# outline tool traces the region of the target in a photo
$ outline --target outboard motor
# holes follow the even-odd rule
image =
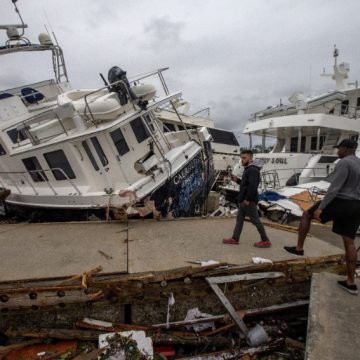
[[[123,70],[116,65],[109,70],[108,75],[108,80],[111,85],[110,90],[112,92],[116,92],[119,98],[121,106],[128,103],[128,97],[137,104],[139,105],[142,110],[146,109],[147,102],[141,101],[135,94],[130,87],[130,84],[128,80],[126,75],[126,71]]]

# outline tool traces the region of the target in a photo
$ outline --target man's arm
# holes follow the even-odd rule
[[[340,160],[335,169],[334,177],[330,186],[326,194],[319,207],[319,209],[324,209],[336,196],[340,191],[342,187],[347,179],[349,171],[348,166],[344,161]]]

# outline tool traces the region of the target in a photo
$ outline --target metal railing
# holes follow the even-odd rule
[[[17,176],[18,175],[27,175],[19,180],[25,181],[32,189],[35,195],[39,195],[38,191],[32,182],[36,184],[39,183],[35,182],[31,176],[31,174],[37,174],[42,180],[38,181],[42,184],[46,184],[54,195],[58,195],[54,187],[48,179],[45,174],[49,172],[59,171],[63,175],[65,179],[72,187],[76,191],[78,195],[81,195],[81,191],[79,189],[74,183],[68,176],[63,169],[59,168],[51,168],[47,169],[35,170],[22,171],[18,171],[0,172],[0,184],[2,188],[7,188],[10,186],[14,186],[20,194],[22,194],[21,187],[12,179],[11,179],[13,175]],[[2,175],[9,176],[11,182],[7,186],[5,183],[6,181]],[[31,180],[28,179],[29,175],[31,178]]]
[[[356,106],[352,106],[339,103],[335,104],[328,102],[323,104],[315,106],[311,106],[311,103],[306,105],[308,106],[302,110],[304,114],[316,114],[320,113],[333,115],[340,116],[347,118],[357,118],[360,113],[360,107]],[[298,109],[291,105],[287,106],[280,106],[272,108],[262,110],[255,113],[253,115],[247,122],[256,122],[264,119],[268,119],[272,117],[280,117],[290,115],[294,115],[298,114]],[[320,111],[322,107],[323,111]],[[315,110],[317,111],[310,111]]]
[[[303,170],[309,170],[312,176],[308,175],[309,177],[318,178],[326,178],[330,174],[331,170],[329,165],[321,168],[317,167],[311,168],[304,167],[306,168],[298,168],[278,169],[263,171],[260,172],[261,178],[261,182],[260,186],[262,190],[274,189],[278,189],[284,186],[280,183],[288,181],[292,176],[296,184],[293,186],[299,185],[299,179]],[[292,174],[291,176],[281,177],[279,176],[279,172],[291,172]]]

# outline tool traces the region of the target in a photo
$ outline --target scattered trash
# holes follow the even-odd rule
[[[107,333],[99,335],[99,343],[98,345],[100,349],[107,348],[106,355],[110,355],[106,359],[113,360],[138,359],[142,358],[138,355],[142,354],[146,359],[153,359],[153,355],[154,355],[152,339],[149,337],[147,337],[144,331],[125,331],[127,332]]]
[[[167,328],[170,326],[168,325],[170,321],[170,307],[172,307],[175,303],[175,299],[173,293],[171,292],[168,297],[167,313],[167,317],[166,321],[167,325]]]
[[[201,312],[197,307],[196,307],[197,308],[189,309],[186,316],[184,320],[185,322],[188,321],[198,319],[211,317],[213,315]],[[194,325],[186,326],[186,327],[189,331],[191,328],[196,332],[200,332],[210,328],[213,330],[215,329],[215,323],[213,322],[205,322],[207,323],[192,324]]]
[[[269,259],[267,259],[259,257],[253,257],[252,260],[253,263],[256,264],[264,263],[268,263],[272,264],[273,262]]]

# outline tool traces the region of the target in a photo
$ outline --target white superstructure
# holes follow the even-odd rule
[[[268,186],[277,187],[283,186],[287,183],[294,184],[320,180],[329,174],[334,168],[334,162],[337,158],[334,146],[343,139],[349,138],[357,140],[360,132],[360,93],[356,84],[348,84],[346,80],[350,69],[349,64],[345,63],[338,64],[337,60],[339,53],[335,47],[334,54],[334,71],[331,75],[336,83],[336,89],[327,93],[316,96],[306,97],[300,93],[293,94],[289,99],[289,105],[282,104],[264,109],[253,114],[244,129],[244,133],[249,135],[251,145],[253,135],[261,136],[263,148],[266,148],[266,138],[276,138],[275,144],[269,153],[256,154],[255,157],[264,160],[263,173],[264,182],[268,182]]]

